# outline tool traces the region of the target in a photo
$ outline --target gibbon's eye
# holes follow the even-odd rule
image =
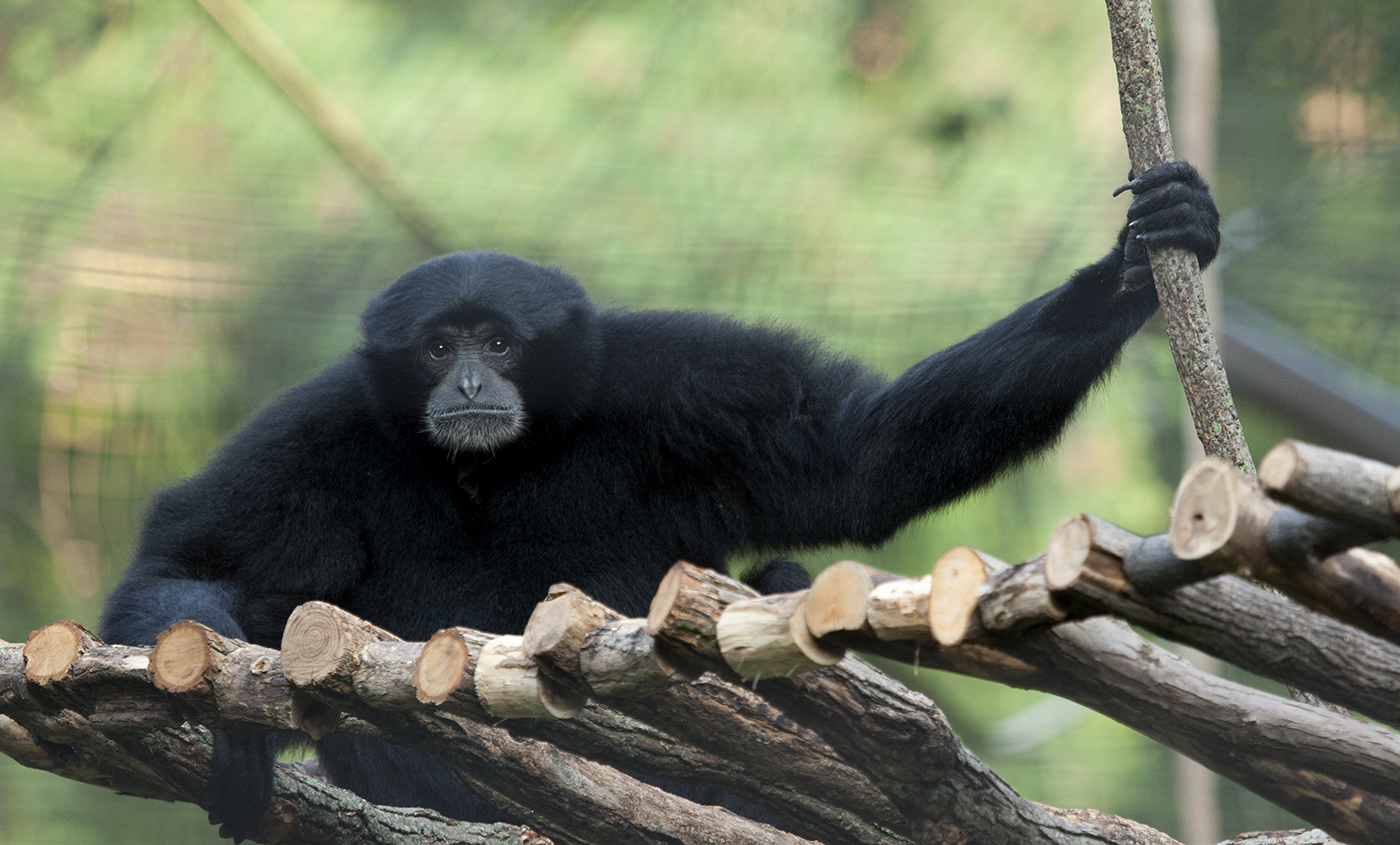
[[[450,355],[451,351],[449,344],[444,341],[438,340],[429,343],[426,348],[427,355],[433,360],[438,361],[445,359]]]
[[[510,344],[508,340],[502,337],[495,337],[488,341],[485,348],[489,353],[497,355],[506,355],[510,350]]]

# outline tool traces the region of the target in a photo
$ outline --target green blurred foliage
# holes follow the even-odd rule
[[[995,0],[974,4],[837,0],[703,3],[641,2],[305,0],[252,6],[325,87],[356,116],[458,247],[500,249],[565,266],[605,304],[714,309],[753,321],[791,324],[892,373],[977,329],[1101,255],[1117,231],[1127,201],[1108,195],[1127,170],[1103,10],[1048,0]],[[426,256],[395,216],[195,3],[0,0],[0,639],[67,616],[94,626],[102,597],[124,568],[141,510],[152,492],[196,470],[223,437],[272,393],[311,375],[357,342],[356,315],[373,292]],[[1397,382],[1400,344],[1390,332],[1397,295],[1395,107],[1400,14],[1392,2],[1221,2],[1224,68],[1218,197],[1233,226],[1225,288],[1337,354]],[[908,529],[884,548],[806,551],[814,570],[842,556],[917,575],[950,545],[971,544],[1011,561],[1037,554],[1063,515],[1089,510],[1141,532],[1161,531],[1182,459],[1180,389],[1159,328],[1140,336],[1053,454]],[[1043,696],[897,666],[890,669],[942,703],[969,744],[1030,798],[1124,814],[1170,831],[1178,828],[1167,752],[1104,718],[1045,707]],[[198,809],[125,799],[0,761],[0,842],[213,841]],[[1286,816],[1239,790],[1226,788],[1226,831],[1289,825]],[[1281,437],[1294,430],[1245,406],[1246,434],[1255,425]],[[1011,743],[1007,719],[1025,714],[1041,739]]]

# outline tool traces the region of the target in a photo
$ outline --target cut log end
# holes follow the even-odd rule
[[[330,606],[317,601],[300,606],[288,620],[283,637],[283,673],[291,682],[299,684],[313,683],[326,677],[337,667],[348,644],[348,639],[334,614],[329,611]]]
[[[562,583],[551,586],[548,599],[537,605],[526,625],[523,635],[523,648],[527,656],[568,676],[577,677],[579,673],[579,652],[590,630],[620,617],[608,607],[598,602],[571,584]]]
[[[1169,536],[1172,550],[1180,560],[1200,560],[1220,551],[1229,542],[1235,531],[1238,512],[1237,491],[1234,466],[1220,458],[1207,457],[1196,463],[1183,477],[1176,494]]]
[[[24,661],[24,675],[27,681],[42,684],[64,679],[76,661],[87,649],[102,644],[98,638],[77,622],[68,620],[47,625],[34,631],[29,636],[22,650]]]
[[[723,574],[679,560],[666,575],[653,598],[647,618],[647,633],[657,640],[657,654],[667,653],[666,660],[674,665],[669,647],[674,646],[683,663],[694,663],[696,672],[722,667],[723,663],[714,641],[716,621],[726,607],[736,602],[758,597],[758,593],[750,587]],[[689,675],[691,666],[685,669]]]
[[[537,680],[539,699],[548,715],[556,719],[571,719],[581,713],[587,703],[587,696],[555,682],[543,676],[539,676]]]
[[[949,646],[958,644],[967,636],[977,610],[978,590],[985,583],[988,573],[982,558],[971,547],[959,546],[948,551],[935,563],[932,574],[932,583],[928,609],[928,621],[933,637],[940,645]]]
[[[836,631],[858,631],[866,625],[867,598],[873,587],[873,582],[864,565],[851,561],[840,561],[824,569],[813,582],[804,610],[806,627],[814,637],[821,637]]]
[[[363,646],[371,642],[398,640],[396,636],[334,605],[319,600],[302,604],[293,611],[285,626],[282,641],[282,665],[284,676],[291,682],[298,685],[313,684],[330,676],[352,659]]]
[[[419,702],[441,705],[460,690],[471,688],[476,659],[476,654],[466,641],[452,630],[437,631],[424,645],[412,678]]]
[[[208,628],[200,624],[187,619],[176,623],[159,635],[150,658],[150,669],[153,681],[157,687],[172,692],[186,692],[195,688],[202,682],[214,662]]]
[[[676,562],[663,578],[652,600],[647,617],[647,633],[654,637],[664,628],[666,621],[669,617],[677,599],[685,574],[685,562]]]
[[[1274,492],[1286,491],[1295,477],[1302,462],[1299,453],[1296,440],[1284,440],[1273,447],[1260,462],[1258,473],[1259,484],[1267,491]]]
[[[811,599],[809,591],[789,618],[789,631],[797,648],[811,661],[818,666],[829,666],[838,662],[845,656],[846,648],[839,646],[823,643],[810,629],[807,623],[807,608]]]
[[[526,625],[523,642],[523,647],[527,654],[533,655],[543,653],[557,647],[568,635],[573,618],[573,608],[558,596],[552,594],[549,599],[537,605]]]
[[[1076,583],[1079,578],[1092,546],[1092,532],[1088,519],[1082,515],[1067,517],[1057,526],[1047,548],[1044,572],[1047,584],[1051,590],[1065,589]]]

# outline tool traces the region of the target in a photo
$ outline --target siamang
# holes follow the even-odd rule
[[[568,581],[624,613],[643,616],[659,579],[678,558],[722,570],[730,557],[847,542],[877,545],[912,520],[982,484],[1054,442],[1079,402],[1158,306],[1145,246],[1178,246],[1194,251],[1203,267],[1217,254],[1219,217],[1206,185],[1192,167],[1178,162],[1152,169],[1126,185],[1136,194],[1117,244],[1105,257],[983,331],[916,364],[891,381],[790,331],[751,327],[701,313],[598,309],[575,280],[559,270],[491,251],[444,255],[409,271],[371,301],[362,315],[363,344],[320,375],[278,397],[226,443],[199,474],[160,493],[149,509],[134,560],[107,602],[100,630],[111,643],[149,644],[174,621],[192,618],[232,637],[276,647],[291,609],[313,598],[333,602],[412,641],[454,624],[517,634],[551,583]],[[329,737],[319,743],[322,762],[334,781],[377,803],[432,807],[458,818],[491,819],[494,813],[427,759],[376,741]],[[218,732],[207,801],[211,819],[237,838],[251,833],[269,803],[276,740],[250,730]],[[805,587],[807,575],[793,563],[777,560],[749,578],[765,593]]]

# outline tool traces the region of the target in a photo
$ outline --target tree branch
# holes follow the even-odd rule
[[[1233,401],[1215,338],[1211,331],[1196,256],[1181,248],[1149,248],[1148,252],[1170,344],[1198,436],[1207,454],[1226,459],[1252,477],[1254,466]],[[1138,174],[1175,159],[1168,119],[1150,0],[1107,0],[1107,5],[1124,129],[1133,174]]]

